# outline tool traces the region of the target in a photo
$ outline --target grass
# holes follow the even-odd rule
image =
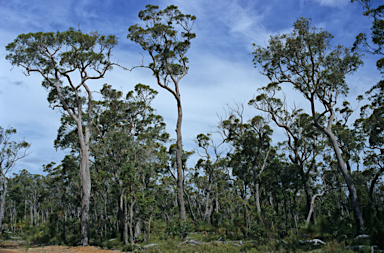
[[[145,252],[158,253],[166,252],[185,253],[208,252],[216,253],[233,252],[316,252],[339,253],[350,253],[355,251],[346,249],[344,244],[333,240],[325,245],[319,245],[315,246],[307,244],[301,245],[298,238],[294,236],[291,236],[284,238],[284,242],[281,240],[276,240],[272,239],[261,244],[250,240],[243,240],[241,246],[237,246],[233,241],[229,242],[222,241],[222,237],[220,242],[216,241],[223,236],[211,234],[203,236],[202,234],[189,234],[187,238],[190,240],[198,241],[203,243],[203,245],[198,245],[183,243],[186,240],[178,237],[170,238],[165,240],[158,237],[154,237],[150,244],[154,243],[158,245],[146,249]],[[134,247],[133,252],[141,252],[138,246]],[[148,243],[144,243],[139,245],[142,247]],[[240,242],[235,243],[240,245]]]
[[[142,252],[163,253],[168,252],[183,253],[210,252],[214,253],[235,252],[312,252],[320,253],[322,252],[331,253],[370,252],[370,247],[362,248],[357,251],[353,251],[345,247],[352,244],[345,242],[330,241],[325,245],[321,245],[315,246],[307,244],[303,245],[299,243],[299,238],[295,236],[287,236],[282,240],[271,239],[266,238],[262,241],[241,240],[242,245],[238,246],[241,241],[223,241],[222,235],[219,235],[211,233],[205,236],[200,233],[194,233],[188,235],[187,239],[202,242],[202,245],[196,245],[184,243],[186,239],[181,238],[177,236],[165,239],[159,236],[153,235],[150,243],[141,243],[134,245],[133,250],[128,246],[123,246],[123,243],[117,239],[112,241],[104,241],[102,246],[103,248],[116,249],[125,252]],[[142,247],[151,243],[157,245],[147,248],[143,252],[138,246]],[[22,251],[27,252],[31,244],[27,243],[23,245]]]
[[[307,234],[309,238],[318,238],[328,243],[325,245],[320,245],[300,244],[299,240],[305,240],[309,239],[301,236],[291,235],[285,236],[283,239],[275,237],[278,235],[271,233],[265,233],[258,235],[251,235],[256,239],[242,239],[243,235],[241,231],[221,229],[215,229],[204,224],[198,224],[195,228],[198,232],[188,234],[186,239],[176,235],[169,234],[160,222],[153,231],[151,235],[151,241],[136,244],[132,249],[130,245],[125,245],[119,239],[118,233],[113,233],[107,236],[107,238],[116,238],[113,240],[104,240],[100,238],[91,238],[90,245],[99,246],[105,249],[111,249],[120,250],[124,252],[142,252],[141,247],[150,244],[158,244],[154,246],[146,248],[145,252],[158,252],[162,253],[167,252],[183,252],[187,253],[204,252],[211,252],[215,253],[224,252],[319,252],[340,253],[355,252],[346,248],[346,245],[353,246],[357,244],[361,245],[370,245],[369,240],[365,239],[364,242],[356,242],[349,238],[339,239],[341,238],[335,238],[321,231],[319,232],[312,228],[301,229],[301,232]],[[44,224],[38,228],[25,226],[23,236],[28,243],[36,244],[62,244],[60,233],[51,234],[52,229],[48,225]],[[71,246],[76,246],[80,237],[77,231],[74,233],[66,233],[66,245]],[[202,243],[202,245],[183,243],[187,240],[194,240]],[[357,249],[366,253],[369,246],[365,249]],[[25,251],[29,249],[29,245],[25,245]],[[52,236],[46,238],[47,233]]]

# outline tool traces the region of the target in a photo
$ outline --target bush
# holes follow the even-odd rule
[[[192,220],[188,219],[187,221],[183,222],[178,218],[175,218],[167,223],[166,225],[165,232],[169,237],[170,234],[173,238],[176,235],[182,238],[185,238],[189,232],[191,232],[194,228],[194,224]]]
[[[264,228],[260,225],[257,223],[252,223],[250,227],[246,232],[246,233],[245,237],[250,238],[255,240],[259,240],[261,236],[262,236],[264,232]]]

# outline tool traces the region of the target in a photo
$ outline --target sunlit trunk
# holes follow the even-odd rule
[[[129,237],[131,246],[133,247],[134,242],[133,239],[133,226],[132,228],[133,224],[133,207],[135,203],[136,202],[131,199],[130,209],[130,213],[129,228]]]
[[[6,177],[4,176],[2,176],[2,189],[3,187],[1,198],[0,215],[0,226],[2,225],[2,221],[4,217],[5,206],[5,202],[7,191],[7,186]]]
[[[81,128],[82,128],[81,124],[78,124],[79,130],[78,129],[81,146],[81,164],[80,168],[81,172],[82,194],[81,213],[81,246],[85,246],[89,245],[89,206],[91,187],[91,182],[89,166],[89,129],[87,125],[85,128],[85,136],[83,136]]]
[[[207,191],[206,202],[205,211],[204,215],[203,220],[206,221],[210,213],[210,204],[209,206],[210,200],[211,185],[210,181],[208,187]]]
[[[182,108],[181,106],[180,95],[177,101],[178,114],[176,130],[177,136],[176,160],[177,168],[177,187],[178,191],[177,194],[177,198],[178,202],[180,219],[183,221],[187,220],[186,219],[186,214],[184,201],[183,194],[183,186],[184,178],[182,164],[182,137],[181,133],[182,115]]]
[[[337,142],[336,138],[331,129],[332,123],[334,117],[334,113],[335,112],[331,111],[331,115],[328,121],[328,129],[321,126],[315,121],[315,126],[327,136],[332,145],[335,152],[338,163],[339,170],[342,174],[347,185],[349,191],[349,195],[354,213],[357,229],[358,234],[364,234],[364,223],[361,210],[358,201],[357,192],[352,178],[347,169],[343,159],[341,153],[338,142]]]

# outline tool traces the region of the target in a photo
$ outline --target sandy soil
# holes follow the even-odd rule
[[[62,246],[33,246],[27,247],[25,241],[2,241],[0,244],[0,253],[31,252],[43,252],[48,253],[52,252],[57,253],[68,253],[72,252],[77,253],[111,253],[122,252],[117,250],[107,250],[92,246],[88,246],[84,247],[80,246],[76,247]]]

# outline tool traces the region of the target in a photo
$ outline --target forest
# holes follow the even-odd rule
[[[128,67],[113,61],[113,51],[119,45],[116,35],[103,35],[97,32],[85,33],[72,27],[66,31],[21,34],[6,46],[6,60],[26,75],[40,76],[50,107],[61,112],[60,124],[54,144],[54,148],[68,151],[60,163],[43,164],[44,175],[33,174],[24,169],[16,173],[12,171],[16,164],[30,154],[29,140],[14,141],[17,131],[12,127],[0,126],[0,217],[1,239],[22,238],[32,244],[44,245],[97,246],[125,251],[168,252],[350,252],[382,252],[384,248],[384,100],[384,80],[372,84],[355,100],[346,97],[350,87],[345,79],[363,65],[363,53],[382,56],[376,63],[377,71],[384,74],[384,5],[373,6],[371,0],[352,0],[350,4],[360,5],[367,19],[372,21],[371,34],[356,34],[356,41],[350,49],[333,40],[333,35],[319,27],[313,27],[310,18],[297,18],[290,33],[272,35],[266,45],[253,44],[252,58],[255,69],[269,80],[244,104],[228,105],[211,132],[195,135],[195,150],[183,150],[183,109],[180,88],[191,64],[187,56],[196,36],[192,29],[199,18],[182,12],[173,4],[162,10],[157,5],[149,5],[137,15],[141,22],[129,27],[126,39],[140,47],[149,61]],[[151,74],[156,87],[138,83],[133,90],[125,93],[108,82],[98,91],[92,90],[92,83],[107,76],[114,69],[123,69],[128,74],[144,68]],[[159,93],[169,93],[177,109],[176,140],[166,131],[165,121],[151,105]],[[310,106],[304,109],[287,101],[285,88],[295,90]],[[249,119],[244,112],[249,106],[255,115]],[[274,131],[277,127],[285,135],[277,140]],[[190,156],[198,156],[197,162],[191,165]]]

